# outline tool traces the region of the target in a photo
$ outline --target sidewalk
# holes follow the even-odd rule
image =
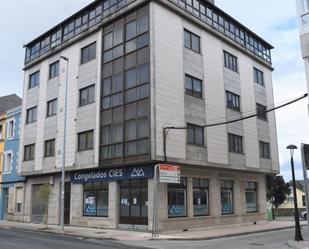
[[[289,248],[296,249],[309,249],[309,241],[302,241],[298,242],[294,241],[287,241],[286,244]]]
[[[270,222],[266,222],[262,224],[252,225],[231,225],[227,226],[198,229],[193,229],[186,232],[180,231],[173,231],[165,232],[156,239],[167,240],[203,240],[235,236],[276,230],[280,230],[293,227],[295,222],[291,221],[272,221]],[[65,227],[65,231],[63,234],[60,226],[53,225],[49,225],[48,229],[43,231],[50,233],[61,234],[87,239],[94,239],[103,240],[107,239],[125,241],[152,240],[151,232],[143,232],[130,230],[102,229],[82,227],[77,227],[71,226]],[[0,221],[0,227],[7,229],[17,229],[35,231],[40,231],[41,226],[40,224],[24,223],[16,222]],[[300,224],[304,224],[303,220]]]

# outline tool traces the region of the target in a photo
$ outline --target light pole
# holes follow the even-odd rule
[[[60,223],[62,231],[64,231],[64,208],[65,188],[65,159],[66,139],[66,130],[67,110],[67,99],[68,79],[68,67],[69,59],[63,56],[61,56],[59,57],[65,61],[66,61],[66,71],[65,88],[65,92],[64,111],[64,122],[63,139],[62,158],[61,177],[61,216]]]
[[[295,228],[295,241],[299,241],[303,240],[300,227],[299,218],[298,206],[297,201],[296,184],[295,179],[294,162],[293,157],[295,148],[296,149],[298,148],[294,145],[290,145],[286,148],[290,150],[291,162],[292,179],[293,183],[293,187],[294,205],[294,210]]]

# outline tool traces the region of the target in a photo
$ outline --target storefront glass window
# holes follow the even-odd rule
[[[233,201],[233,181],[229,180],[221,180],[220,184],[221,202],[221,213],[224,214],[231,214],[234,212]]]
[[[84,207],[83,212],[84,216],[94,216],[107,217],[108,215],[108,183],[106,182],[96,182],[94,183],[86,183],[84,186]]]
[[[194,212],[194,216],[198,216],[209,215],[209,197],[208,199],[209,194],[208,181],[207,179],[193,178],[193,202]]]
[[[246,208],[246,212],[248,213],[252,212],[256,212],[258,211],[257,204],[257,183],[255,182],[245,182],[245,190]]]
[[[187,216],[187,203],[186,199],[187,189],[187,179],[185,178],[181,178],[181,183],[179,184],[168,184],[168,217],[183,217]]]

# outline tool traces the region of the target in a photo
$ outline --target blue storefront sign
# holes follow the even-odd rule
[[[92,182],[109,181],[124,180],[135,179],[152,178],[153,176],[154,170],[153,166],[138,166],[134,167],[114,168],[101,169],[99,169],[88,171],[76,172],[71,174],[71,182],[74,183],[87,183]]]

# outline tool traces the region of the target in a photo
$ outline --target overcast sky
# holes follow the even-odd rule
[[[307,91],[303,63],[300,50],[298,25],[296,15],[295,0],[216,0],[217,5],[232,16],[269,42],[276,48],[272,52],[273,65],[275,69],[273,76],[275,103],[279,104],[303,94]],[[49,1],[45,0],[29,1],[25,0],[13,1],[6,1],[0,0],[0,21],[1,25],[0,36],[0,96],[13,93],[22,96],[24,51],[23,45],[54,26],[92,1],[88,0],[69,0]],[[302,142],[309,143],[309,120],[306,107],[307,99],[298,103],[277,111],[277,127],[281,173],[288,181],[291,177],[289,162],[289,152],[284,148],[292,143],[299,147]],[[295,155],[297,178],[302,179],[300,152],[299,149]]]

